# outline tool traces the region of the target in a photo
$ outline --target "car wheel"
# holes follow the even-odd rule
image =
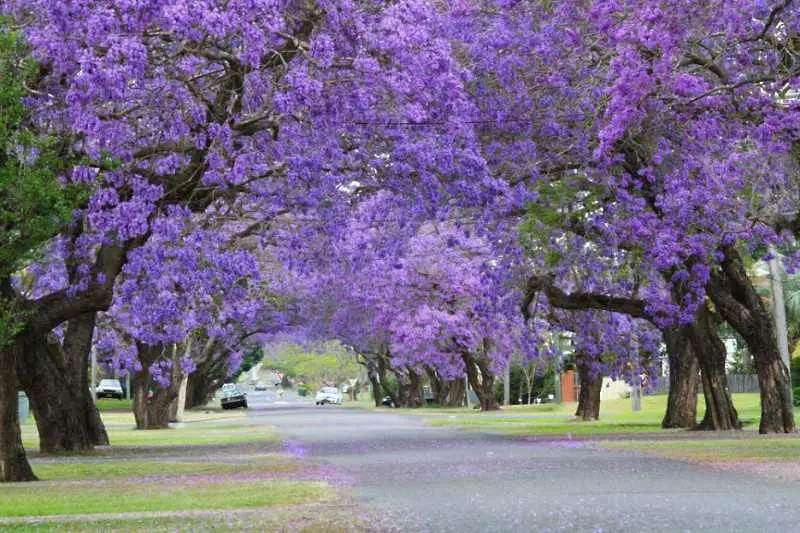
[[[248,407],[248,406],[247,402],[244,402],[243,404],[243,408],[247,409]]]

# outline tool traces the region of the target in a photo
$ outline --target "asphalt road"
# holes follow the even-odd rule
[[[258,403],[249,411],[254,421],[277,425],[289,452],[329,466],[346,493],[402,531],[459,532],[554,531],[632,532],[655,531],[785,532],[800,531],[800,482],[776,480],[684,462],[649,458],[631,452],[607,450],[585,443],[567,440],[531,442],[447,428],[427,428],[422,417],[309,404],[295,401]]]

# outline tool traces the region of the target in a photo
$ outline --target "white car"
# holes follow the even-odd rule
[[[112,398],[123,399],[123,389],[119,380],[115,379],[102,379],[96,389],[96,394],[97,398],[109,397]]]
[[[338,389],[334,387],[323,387],[318,391],[316,395],[315,400],[316,405],[335,404],[340,405],[342,402],[342,396]]]

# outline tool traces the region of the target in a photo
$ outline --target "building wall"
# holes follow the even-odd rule
[[[631,386],[622,380],[613,380],[609,377],[605,377],[604,376],[600,395],[601,401],[618,399],[626,397],[632,390]]]

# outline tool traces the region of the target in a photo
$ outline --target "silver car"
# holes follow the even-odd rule
[[[318,391],[316,395],[315,400],[316,405],[335,404],[340,405],[342,402],[342,396],[338,389],[334,387],[323,387]]]

